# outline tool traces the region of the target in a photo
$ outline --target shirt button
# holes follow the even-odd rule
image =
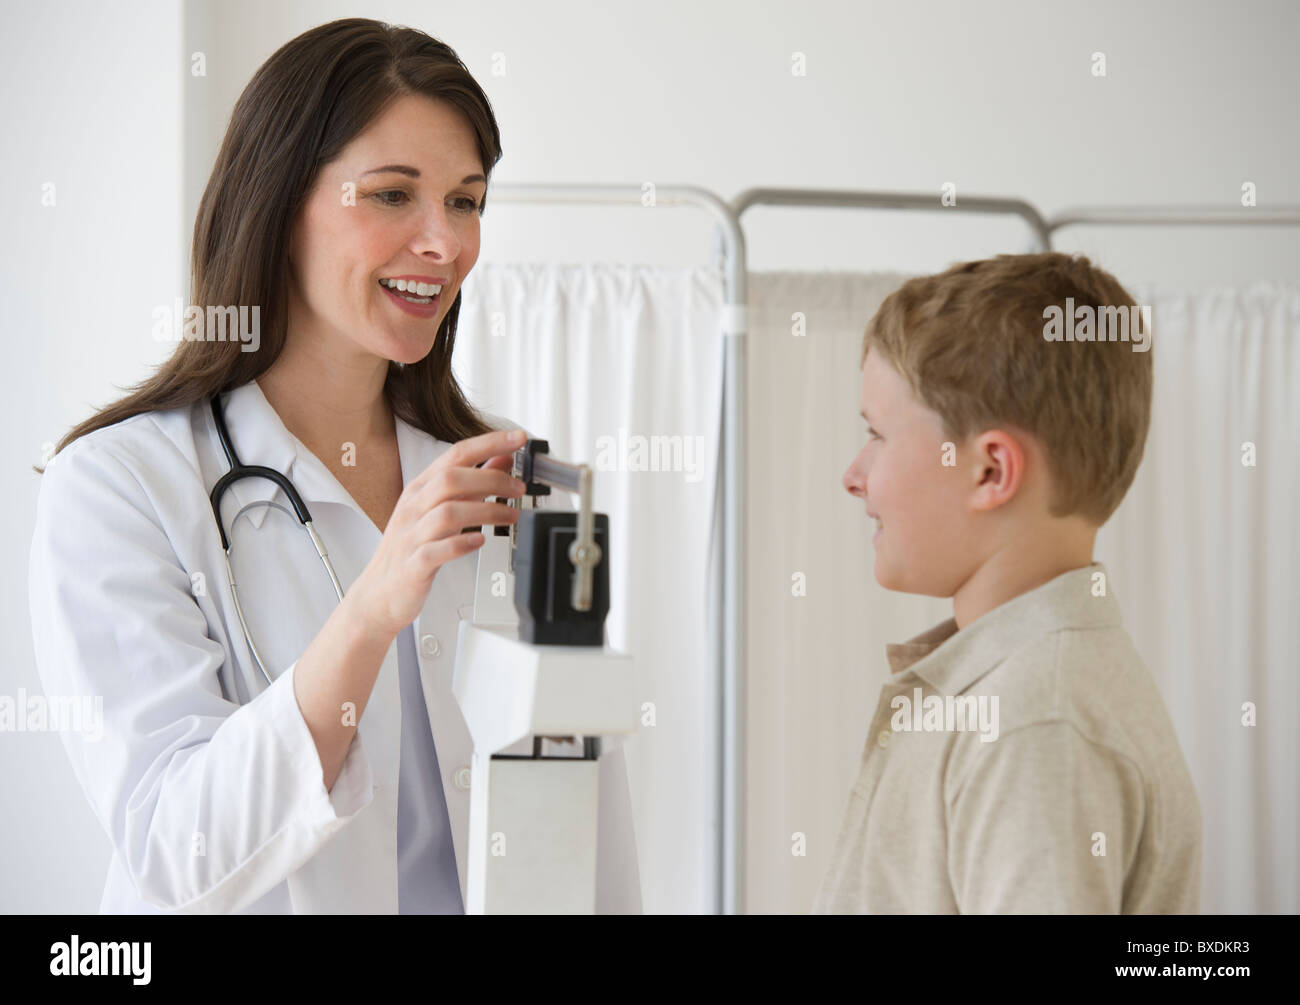
[[[878,746],[885,749],[889,744],[891,736],[891,731],[887,729],[881,731],[878,735],[877,740]]]
[[[467,766],[463,766],[456,771],[454,775],[454,783],[457,788],[463,791],[469,791],[471,784],[471,769]]]
[[[421,654],[427,658],[434,658],[438,657],[441,651],[440,643],[436,636],[430,634],[422,635],[420,642]]]

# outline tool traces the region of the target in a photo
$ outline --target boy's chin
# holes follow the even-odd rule
[[[879,586],[887,590],[905,592],[899,584],[896,576],[887,562],[882,559],[881,555],[877,551],[873,571],[874,577]]]
[[[944,594],[942,590],[922,580],[918,580],[915,575],[907,576],[897,569],[877,552],[873,573],[877,583],[883,588],[890,591],[917,595],[942,597],[951,594]]]

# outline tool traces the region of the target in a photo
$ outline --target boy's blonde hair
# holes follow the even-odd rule
[[[1142,457],[1149,426],[1153,382],[1150,341],[1142,352],[1126,341],[1052,341],[1045,337],[1045,309],[1056,304],[1064,311],[1069,297],[1076,307],[1137,306],[1113,275],[1091,264],[1086,257],[1044,253],[1012,255],[956,264],[942,273],[910,279],[889,295],[868,324],[863,342],[862,361],[873,348],[907,381],[916,399],[942,417],[946,437],[959,444],[969,435],[1010,423],[1032,434],[1043,446],[1051,472],[1050,514],[1056,518],[1078,513],[1099,527],[1113,514],[1131,485]]]

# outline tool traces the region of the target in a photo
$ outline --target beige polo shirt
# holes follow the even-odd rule
[[[892,674],[881,693],[831,862],[814,903],[813,913],[1198,913],[1202,831],[1200,804],[1164,702],[1124,627],[1104,566],[1096,562],[1057,577],[987,613],[958,632],[952,618],[905,643],[885,647]]]

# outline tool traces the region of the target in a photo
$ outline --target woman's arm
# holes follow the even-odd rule
[[[435,574],[442,565],[482,546],[482,534],[461,534],[463,527],[514,523],[518,511],[504,504],[484,502],[485,496],[518,497],[525,486],[503,470],[526,435],[515,431],[497,431],[462,441],[449,447],[431,466],[407,484],[389,520],[376,553],[296,664],[294,693],[319,755],[325,788],[330,790],[343,766],[384,657],[396,635],[416,618],[426,599]]]

